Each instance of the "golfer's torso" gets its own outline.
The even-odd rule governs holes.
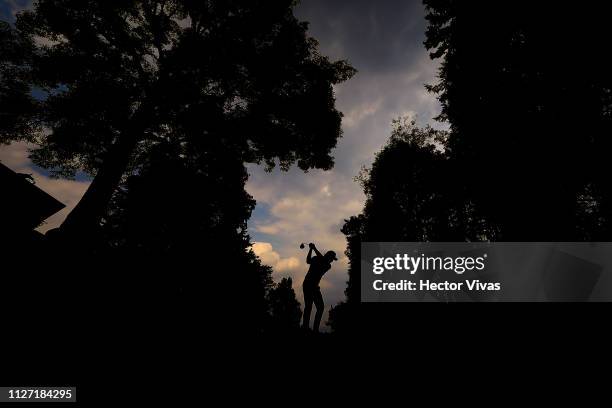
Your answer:
[[[325,262],[318,256],[311,259],[310,267],[308,271],[304,280],[303,285],[306,288],[315,288],[319,286],[320,281],[322,277],[332,266]]]

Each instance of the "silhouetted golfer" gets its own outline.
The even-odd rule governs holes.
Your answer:
[[[329,251],[324,255],[321,254],[313,243],[309,243],[309,250],[306,261],[310,266],[303,283],[304,303],[305,303],[303,319],[303,328],[308,330],[313,301],[316,307],[316,312],[313,324],[313,331],[318,333],[320,322],[324,308],[324,304],[319,284],[322,277],[331,267],[331,263],[337,259],[336,255],[334,251]],[[312,257],[313,250],[317,255]]]

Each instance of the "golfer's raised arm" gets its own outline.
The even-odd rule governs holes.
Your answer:
[[[317,256],[321,257],[323,256],[317,248],[316,248],[315,244],[311,243],[310,245],[309,243],[311,250],[315,250],[313,251],[315,252]]]

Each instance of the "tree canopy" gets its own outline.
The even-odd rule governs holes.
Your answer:
[[[285,277],[270,290],[268,297],[271,317],[271,324],[274,330],[287,332],[299,330],[300,322],[302,316],[302,312],[300,308],[300,304],[296,298],[295,292],[292,286],[292,279],[289,277]]]
[[[425,43],[432,59],[440,61],[437,82],[426,87],[438,97],[442,109],[438,119],[448,125],[448,133],[408,126],[396,128],[387,144],[377,155],[372,168],[359,177],[367,197],[363,213],[346,221],[343,230],[347,238],[347,255],[350,261],[347,302],[334,308],[330,314],[332,326],[341,331],[372,323],[363,309],[371,311],[378,307],[378,318],[402,315],[403,309],[359,305],[360,242],[373,241],[608,241],[612,235],[612,186],[609,181],[612,122],[612,62],[604,52],[609,46],[612,30],[608,20],[610,8],[603,2],[581,6],[522,1],[504,2],[445,0],[424,0],[428,24]]]
[[[360,250],[362,242],[408,242],[465,240],[469,232],[466,227],[473,213],[468,208],[464,208],[459,198],[463,196],[463,191],[452,170],[453,163],[445,147],[449,136],[448,132],[429,127],[419,127],[414,120],[402,118],[395,121],[392,133],[387,143],[376,156],[371,168],[363,170],[357,179],[362,185],[366,198],[362,213],[345,221],[342,231],[348,240],[346,254],[349,260],[348,280],[346,293],[346,302],[336,306],[330,312],[330,325],[336,332],[345,332],[359,326],[359,320],[367,318],[358,310],[360,299],[360,271],[361,265]]]
[[[333,164],[331,151],[340,135],[341,114],[335,109],[332,85],[350,78],[355,71],[344,61],[333,62],[317,52],[317,42],[306,34],[307,25],[293,16],[294,1],[168,1],[148,0],[114,1],[38,0],[32,10],[19,13],[14,29],[4,28],[3,41],[25,43],[16,54],[5,53],[3,67],[3,88],[15,89],[26,106],[13,112],[20,122],[2,129],[3,141],[26,140],[39,144],[31,155],[36,164],[51,169],[58,175],[67,176],[83,171],[95,177],[87,193],[65,222],[63,229],[97,226],[122,176],[138,171],[153,146],[169,142],[176,144],[181,155],[208,154],[221,146],[231,147],[234,156],[245,162],[264,163],[269,167],[279,164],[284,169],[295,163],[302,169],[316,168],[329,169]],[[29,93],[34,90],[39,96],[31,110]]]
[[[610,76],[611,62],[603,50],[609,47],[611,30],[607,20],[610,7],[602,3],[581,7],[561,3],[552,7],[546,3],[520,2],[493,4],[481,1],[425,0],[428,23],[426,45],[434,59],[441,59],[439,82],[428,88],[437,94],[442,105],[441,119],[448,121],[451,131],[448,148],[457,163],[471,200],[490,226],[487,239],[553,241],[608,240],[611,226],[610,185],[606,179],[610,168],[605,154],[610,148],[612,80]]]
[[[51,291],[91,312],[110,294],[114,300],[107,313],[129,326],[129,312],[144,306],[159,313],[159,327],[174,327],[176,319],[184,324],[182,330],[196,331],[201,327],[257,333],[269,322],[272,299],[280,317],[283,300],[294,314],[296,306],[283,292],[287,283],[274,287],[270,269],[253,254],[245,225],[256,202],[244,189],[248,176],[245,165],[250,162],[286,170],[294,164],[301,169],[329,169],[334,165],[332,151],[341,135],[341,113],[336,109],[333,86],[348,79],[356,72],[346,61],[332,61],[318,51],[318,42],[307,34],[308,24],[293,16],[294,0],[217,0],[203,1],[181,0],[36,0],[31,9],[19,13],[14,24],[0,23],[0,143],[32,142],[31,160],[58,177],[72,177],[83,172],[93,178],[88,190],[58,230],[47,233],[50,255],[45,268],[75,279]]]

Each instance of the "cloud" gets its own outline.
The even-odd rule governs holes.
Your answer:
[[[306,251],[298,249],[300,242],[315,242],[321,250],[334,250],[339,258],[320,283],[326,307],[325,321],[330,307],[343,300],[347,279],[348,259],[343,255],[347,242],[340,230],[346,219],[361,212],[365,198],[362,188],[353,180],[363,166],[369,166],[390,135],[392,120],[401,116],[413,117],[420,125],[429,124],[439,128],[445,126],[432,120],[441,111],[436,97],[425,90],[424,84],[435,82],[439,64],[431,61],[423,45],[425,27],[424,10],[421,1],[398,2],[389,0],[372,1],[364,0],[303,0],[295,13],[302,19],[311,22],[309,33],[319,41],[321,52],[333,59],[347,59],[359,71],[353,79],[334,87],[337,108],[345,114],[342,124],[343,135],[334,151],[335,165],[334,170],[326,172],[315,170],[304,173],[294,167],[286,172],[277,171],[267,172],[257,166],[249,166],[250,177],[246,188],[257,201],[257,208],[249,223],[249,232],[256,241],[271,243],[280,258],[296,257],[300,262],[298,267],[287,272],[293,279],[296,286],[300,285],[307,271]],[[297,290],[298,298],[302,302],[302,292]]]
[[[393,71],[398,66],[411,62],[414,56],[421,48],[425,38],[424,34],[425,22],[423,18],[423,6],[421,1],[372,0],[302,0],[295,13],[305,20],[311,22],[311,31],[319,41],[324,54],[336,57],[341,53],[352,62],[363,73]]]
[[[274,277],[276,281],[282,276],[288,276],[292,278],[298,299],[303,305],[303,295],[300,288],[308,268],[306,262],[307,248],[300,249],[300,243],[314,242],[321,252],[334,249],[340,261],[332,263],[332,269],[328,271],[321,282],[321,288],[326,307],[325,314],[334,305],[344,298],[344,290],[346,286],[348,261],[344,253],[346,244],[345,238],[340,229],[345,219],[360,212],[363,204],[363,194],[358,185],[342,175],[332,171],[326,172],[315,170],[305,174],[294,168],[285,173],[278,171],[266,173],[255,167],[250,167],[251,175],[247,188],[257,201],[259,206],[267,208],[264,213],[252,218],[249,222],[249,230],[259,243],[268,243],[269,246],[258,248],[265,254],[262,258],[266,264],[276,265]],[[291,268],[281,271],[284,259],[291,263]],[[273,253],[269,252],[274,245]]]
[[[274,251],[272,244],[265,242],[254,242],[252,246],[253,252],[260,258],[263,263],[272,267],[275,273],[289,272],[297,269],[300,265],[299,260],[295,257],[281,258],[278,252]]]
[[[295,257],[290,257],[288,258],[282,259],[276,264],[275,268],[278,272],[282,272],[289,271],[297,269],[300,265],[300,261]]]
[[[342,122],[345,129],[354,127],[360,124],[362,120],[375,113],[380,110],[383,100],[380,98],[372,102],[365,102],[359,106],[356,107],[347,113],[345,115]]]
[[[344,219],[359,212],[363,205],[363,194],[357,184],[343,176],[332,171],[324,172],[317,170],[304,174],[295,168],[285,173],[278,171],[262,174],[260,168],[250,167],[251,175],[247,188],[257,201],[267,206],[266,215],[261,215],[250,221],[250,231],[277,237],[294,252],[298,251],[300,242],[315,242],[323,249],[332,249],[341,254],[345,245],[344,238],[339,228]],[[330,231],[330,225],[338,226],[334,231]]]
[[[8,21],[14,21],[16,14],[20,11],[26,9],[31,8],[32,4],[31,0],[3,0],[0,4],[0,16],[3,20]]]
[[[31,163],[28,157],[28,149],[33,147],[23,142],[19,142],[9,145],[0,146],[0,162],[17,172],[31,174],[35,181],[35,185],[62,202],[66,207],[46,220],[46,222],[37,229],[43,233],[50,229],[58,227],[82,197],[89,185],[89,181],[77,181],[71,180],[53,179],[45,175]]]

